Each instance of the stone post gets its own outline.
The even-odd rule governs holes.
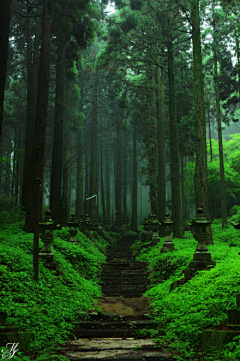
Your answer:
[[[169,250],[174,250],[174,244],[171,237],[171,233],[173,232],[173,226],[174,222],[171,220],[169,212],[165,214],[165,218],[161,223],[161,225],[163,229],[164,236],[166,236],[163,246],[162,250],[161,248],[161,253],[166,252]]]

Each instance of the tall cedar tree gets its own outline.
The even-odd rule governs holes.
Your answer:
[[[51,36],[50,28],[51,20],[50,9],[51,1],[49,0],[43,3],[42,28],[42,39],[40,61],[38,84],[38,92],[36,113],[36,117],[34,137],[30,169],[30,175],[28,185],[29,188],[28,199],[26,203],[26,213],[25,230],[32,233],[34,226],[34,180],[39,177],[43,182],[44,164],[46,141],[47,113],[48,102],[49,86],[50,64],[50,34]],[[41,215],[42,204],[42,200],[40,203],[40,213]]]
[[[195,172],[194,179],[196,208],[202,206],[207,218],[210,219],[209,205],[207,171],[207,158],[206,135],[205,105],[204,102],[204,88],[202,63],[201,40],[199,6],[199,0],[192,0],[191,16],[192,28],[193,54],[194,84],[194,101],[195,123],[195,136],[196,158]],[[210,229],[209,231],[209,238],[208,243],[212,243],[212,234]]]
[[[11,12],[11,6],[12,0],[1,0],[0,3],[0,59],[0,141],[1,139],[1,132],[3,116],[4,93],[6,76],[7,66],[8,51],[9,37],[10,28]]]

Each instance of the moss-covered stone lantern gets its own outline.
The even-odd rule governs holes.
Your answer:
[[[158,234],[159,228],[159,222],[156,216],[157,215],[151,215],[149,221],[149,227],[152,232],[152,245],[154,245],[158,243],[160,239]]]
[[[40,257],[44,260],[44,263],[43,263],[45,267],[53,269],[57,269],[58,265],[55,261],[55,257],[52,251],[51,244],[53,240],[53,232],[55,225],[54,227],[54,222],[51,217],[51,211],[46,209],[43,221],[43,222],[39,223],[39,228],[41,233],[40,236],[41,239],[44,244],[40,251],[39,256]]]
[[[169,212],[165,214],[165,219],[161,222],[161,226],[163,231],[164,236],[166,237],[162,248],[161,251],[161,253],[166,252],[169,250],[173,250],[174,248],[174,244],[171,237],[171,233],[173,232],[173,226],[174,222],[171,220]]]
[[[78,231],[77,227],[79,226],[79,221],[76,220],[75,215],[76,214],[71,214],[71,218],[67,223],[67,225],[71,228],[69,229],[70,237],[69,242],[73,243],[78,244],[76,237]]]
[[[197,210],[197,216],[189,225],[195,228],[194,238],[198,241],[198,244],[195,252],[193,256],[193,261],[191,261],[187,269],[184,271],[185,277],[191,277],[195,275],[196,271],[204,270],[208,270],[216,265],[216,262],[211,260],[211,254],[208,250],[206,243],[208,237],[207,228],[212,222],[212,220],[207,220],[203,212],[203,208],[199,207]]]

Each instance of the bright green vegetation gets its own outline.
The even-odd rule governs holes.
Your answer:
[[[39,284],[33,280],[33,267],[32,254],[33,234],[26,234],[21,228],[23,221],[19,221],[19,217],[4,212],[1,214],[0,249],[1,264],[0,269],[0,308],[8,314],[7,323],[17,326],[19,330],[30,332],[33,340],[31,347],[31,359],[37,356],[37,360],[45,360],[57,350],[57,344],[62,344],[71,333],[72,323],[80,315],[84,316],[85,312],[93,307],[94,299],[101,294],[101,289],[98,283],[101,270],[101,263],[106,260],[105,252],[109,242],[101,238],[92,241],[79,232],[77,238],[79,245],[73,245],[67,242],[68,234],[66,229],[54,232],[53,251],[63,273],[63,277],[46,268],[40,263],[39,268]],[[13,360],[29,360],[28,356],[19,356],[15,355]],[[16,223],[8,223],[15,216]],[[62,359],[57,355],[51,359],[58,360]]]
[[[199,350],[200,340],[203,329],[215,326],[227,321],[227,310],[236,308],[236,295],[239,291],[240,275],[240,255],[238,254],[240,245],[240,233],[232,227],[222,229],[218,221],[212,225],[214,245],[208,247],[213,259],[217,262],[216,267],[208,271],[202,271],[185,285],[174,290],[170,294],[170,286],[175,280],[184,277],[183,272],[192,259],[197,243],[190,232],[186,232],[186,239],[174,239],[175,251],[166,253],[160,253],[164,239],[155,247],[149,248],[147,244],[141,248],[139,242],[134,245],[139,254],[138,259],[147,262],[153,286],[144,294],[151,298],[154,311],[154,317],[159,325],[158,336],[154,335],[160,344],[181,353],[181,356],[175,356],[180,360],[206,360]],[[239,343],[231,343],[223,351],[221,356],[213,355],[213,360],[240,360],[240,347]],[[209,355],[207,359],[212,359]]]

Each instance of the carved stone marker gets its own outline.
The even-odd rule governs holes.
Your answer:
[[[173,250],[174,248],[174,244],[171,237],[171,233],[173,232],[173,226],[174,222],[171,220],[170,215],[169,213],[166,213],[165,218],[161,223],[162,229],[163,227],[164,236],[166,236],[163,246],[162,250],[161,248],[161,253],[166,252],[169,250]]]
[[[194,238],[198,241],[198,244],[195,252],[193,256],[193,261],[191,261],[187,268],[184,272],[185,277],[191,277],[195,275],[198,270],[208,270],[216,265],[216,261],[211,261],[211,254],[208,250],[206,243],[208,236],[206,229],[212,222],[212,220],[208,221],[203,213],[203,208],[199,207],[197,210],[197,217],[189,225],[195,228]]]
[[[78,242],[76,238],[77,232],[78,232],[77,227],[78,227],[80,222],[76,220],[75,215],[76,214],[71,214],[71,218],[67,223],[67,224],[70,228],[69,231],[70,237],[69,242],[76,244],[78,244]]]

